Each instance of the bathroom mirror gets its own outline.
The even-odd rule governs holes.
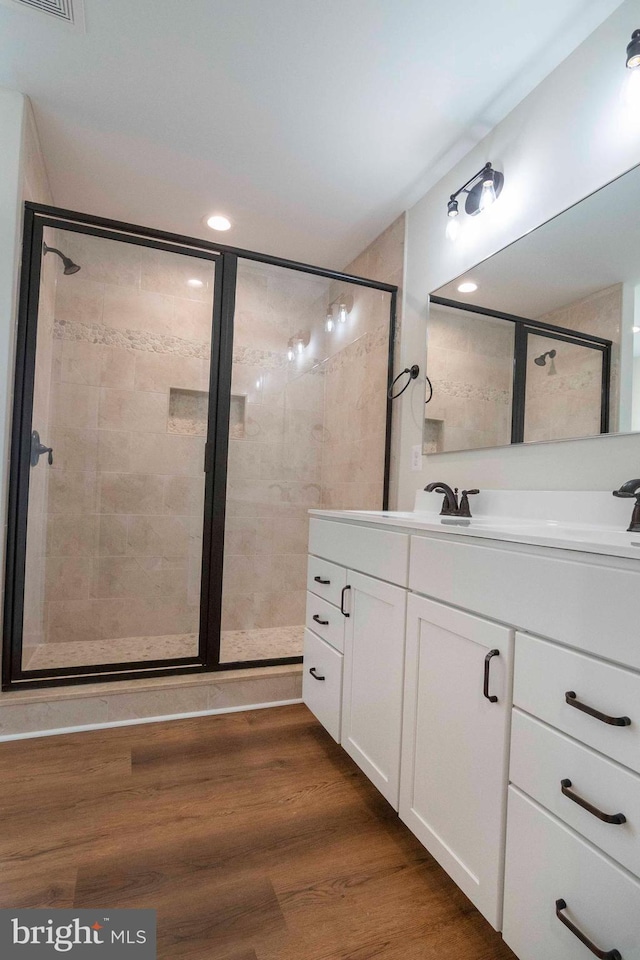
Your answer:
[[[429,306],[427,373],[433,386],[433,397],[425,406],[424,454],[640,431],[640,223],[638,215],[640,165],[432,293]],[[458,288],[463,283],[476,285],[472,292],[461,293]]]

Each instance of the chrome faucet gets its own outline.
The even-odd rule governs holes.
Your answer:
[[[633,479],[625,483],[617,490],[613,491],[613,496],[621,498],[631,498],[635,497],[635,503],[630,524],[627,530],[630,532],[640,532],[640,479]]]
[[[467,490],[463,490],[461,495],[460,502],[458,502],[458,488],[453,489],[444,482],[434,482],[429,484],[424,488],[425,492],[442,492],[444,495],[444,499],[440,513],[441,516],[451,516],[456,517],[471,518],[471,514],[468,497],[479,493],[479,489]]]

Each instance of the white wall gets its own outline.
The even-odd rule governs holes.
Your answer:
[[[2,454],[2,472],[0,476],[0,499],[3,521],[3,534],[0,549],[0,571],[4,571],[4,552],[6,540],[6,505],[11,417],[11,405],[14,371],[14,340],[18,266],[20,247],[21,225],[23,128],[25,113],[25,98],[20,94],[0,88],[0,142],[2,146],[0,153],[0,450]],[[3,585],[3,579],[0,583],[0,592]]]
[[[417,362],[424,367],[428,294],[640,162],[640,104],[634,117],[623,103],[620,94],[628,72],[624,65],[625,48],[634,29],[640,27],[640,8],[636,0],[627,0],[482,141],[408,212],[407,243],[402,359],[405,366]],[[412,508],[415,490],[434,478],[465,486],[527,488],[610,489],[637,473],[640,466],[640,436],[621,436],[425,456],[422,473],[410,472],[410,446],[420,443],[424,413],[422,393],[417,386],[404,396],[401,418],[401,454],[398,509]],[[484,215],[466,222],[464,241],[452,245],[444,236],[447,197],[488,160],[505,172],[505,186],[499,203]]]

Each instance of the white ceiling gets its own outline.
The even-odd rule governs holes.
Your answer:
[[[31,96],[56,205],[179,232],[338,268],[343,267],[481,137],[620,4],[618,0],[493,0],[489,7],[470,0],[112,0],[85,0],[86,33],[8,0],[0,8],[0,84]],[[202,223],[205,213],[226,212],[235,225],[227,234],[213,234]]]

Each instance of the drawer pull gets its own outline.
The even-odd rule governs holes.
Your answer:
[[[594,717],[607,724],[619,726],[629,726],[631,722],[630,718],[626,716],[618,717],[611,717],[577,700],[577,695],[575,691],[566,691],[565,698],[567,704]]]
[[[626,822],[625,814],[619,813],[611,815],[606,814],[571,790],[572,782],[569,778],[561,781],[561,793],[599,819],[607,823],[614,824],[622,824]]]
[[[350,615],[345,609],[344,605],[345,601],[345,595],[346,591],[351,590],[351,586],[347,585],[342,589],[341,596],[340,610],[343,615],[348,618]]]
[[[324,579],[320,576],[319,575],[314,577],[314,581],[320,584],[325,585],[330,585],[331,581],[328,579]]]
[[[486,656],[484,662],[484,670],[483,693],[484,697],[492,703],[498,702],[498,697],[495,695],[489,695],[490,664],[493,657],[501,655],[499,649],[492,649]]]
[[[608,951],[601,950],[560,911],[567,910],[567,905],[565,899],[557,899],[555,905],[557,918],[597,957],[601,960],[623,960],[620,952],[616,949],[612,949]]]
[[[311,675],[315,679],[319,681],[325,681],[325,676],[321,676],[317,674],[316,669],[317,668],[313,667],[308,670]]]
[[[313,621],[314,621],[319,624],[324,626],[329,625],[329,621],[328,620],[324,620],[319,617],[320,616],[316,614],[312,616]]]

